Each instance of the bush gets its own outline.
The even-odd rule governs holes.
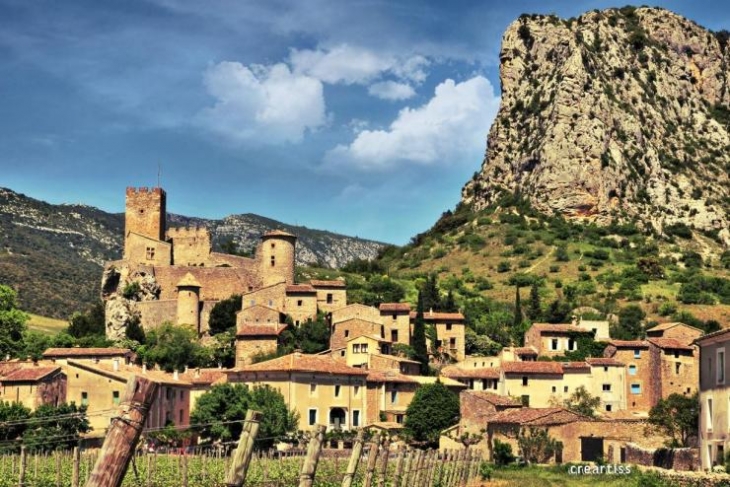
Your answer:
[[[515,461],[515,455],[513,454],[512,447],[509,443],[504,443],[495,438],[493,448],[493,457],[495,464],[500,465],[507,465]]]
[[[486,481],[491,480],[493,472],[493,468],[488,462],[482,461],[479,467],[479,473],[482,481]]]
[[[502,273],[507,272],[511,270],[511,263],[508,261],[502,261],[498,263],[497,272]]]

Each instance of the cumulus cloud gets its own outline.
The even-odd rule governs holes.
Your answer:
[[[245,66],[237,62],[221,62],[207,70],[204,77],[204,83],[207,90],[216,100],[214,105],[203,110],[199,115],[199,122],[212,131],[234,142],[252,141],[262,143],[299,142],[307,131],[316,130],[326,122],[325,104],[321,80],[301,73],[293,73],[286,64],[280,63],[268,66],[258,65]]]
[[[437,86],[433,97],[425,104],[416,108],[404,108],[386,130],[361,130],[349,145],[339,145],[325,155],[325,165],[330,167],[346,165],[365,170],[387,169],[403,163],[428,164],[452,164],[465,155],[483,151],[487,133],[499,106],[499,99],[489,81],[480,75],[460,83],[448,79]]]
[[[373,96],[387,100],[402,100],[410,98],[416,94],[414,89],[409,84],[392,81],[385,81],[383,82],[379,82],[372,85],[368,88],[368,93]]]

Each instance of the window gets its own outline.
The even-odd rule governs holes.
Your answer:
[[[385,328],[382,324],[380,328],[380,334],[381,338],[385,338]]]
[[[634,358],[640,358],[641,351],[639,349],[635,349],[637,350],[634,350]]]
[[[81,405],[84,406],[88,406],[89,402],[88,397],[88,393],[84,391],[82,391],[81,394]]]
[[[317,409],[315,408],[313,409],[309,409],[308,414],[308,423],[311,427],[317,423]]]
[[[334,396],[336,397],[340,397],[341,387],[340,385],[335,385],[334,388]]]
[[[346,353],[345,354],[345,350],[341,350],[340,352],[340,356],[343,357],[345,357]]]
[[[558,350],[558,339],[551,339],[550,346],[550,350],[554,350],[552,351]]]
[[[360,353],[360,344],[353,344],[352,349],[354,354]]]
[[[452,337],[451,339],[450,337],[450,348],[456,348],[456,338]]]
[[[271,256],[270,260],[270,264],[272,267],[275,266],[275,256]]]
[[[155,248],[153,247],[147,247],[146,250],[146,259],[149,260],[153,260],[155,256]]]
[[[612,410],[612,405],[608,404],[606,405],[605,406],[605,411],[607,412],[611,412]]]
[[[605,392],[610,392],[611,390],[611,384],[603,384],[602,386],[602,390]]]
[[[300,307],[302,306],[303,302],[304,301],[300,299],[298,300],[297,301],[297,306]]]
[[[396,422],[399,424],[403,424],[404,420],[404,415],[402,414],[397,414],[396,417]]]
[[[637,369],[636,365],[630,365],[628,371],[629,369],[629,375],[636,375],[637,371]]]
[[[182,424],[183,422],[183,414],[184,414],[182,409],[180,409],[179,412],[179,423]]]
[[[528,407],[529,407],[530,401],[530,396],[528,395],[522,395],[521,398],[521,402],[523,406]]]
[[[119,405],[120,401],[120,392],[118,391],[113,391],[112,394],[113,404],[115,405]]]
[[[726,349],[722,348],[717,350],[717,355],[716,376],[718,384],[724,384],[725,382],[725,350]]]
[[[331,293],[327,293],[326,298],[326,303],[328,304],[332,304],[333,302],[333,294]]]
[[[555,393],[557,392],[557,388],[556,386],[552,386],[552,392]]]
[[[344,334],[345,338],[349,337],[349,330],[344,330]]]
[[[362,344],[361,347],[361,352],[364,353],[368,353],[368,344]]]
[[[392,390],[391,393],[391,404],[396,404],[398,399],[398,391],[394,390]]]
[[[391,341],[393,342],[397,342],[398,340],[398,330],[391,330]]]
[[[568,349],[569,351],[573,351],[576,350],[576,342],[574,339],[570,338],[568,340]]]
[[[528,384],[528,378],[527,376],[523,376],[522,379],[522,384],[523,386],[527,386]]]
[[[487,379],[482,379],[482,390],[487,390],[489,386],[488,387],[488,383]]]
[[[447,331],[451,331],[452,329],[452,325],[451,323],[447,323],[446,325],[446,329]]]
[[[676,362],[675,365],[675,375],[679,375],[680,371],[681,362]]]
[[[635,384],[631,384],[631,393],[634,394],[640,394],[641,392],[641,384],[633,383]]]
[[[360,411],[358,410],[353,410],[352,413],[352,426],[355,427],[359,427],[360,425]]]
[[[275,243],[271,243],[271,249],[275,249]]]
[[[316,395],[317,391],[317,384],[310,384],[310,396],[312,396]]]
[[[707,410],[706,418],[707,430],[712,430],[713,428],[713,413],[712,409],[713,407],[712,398],[707,398],[707,407],[706,412]]]
[[[608,372],[608,366],[604,366],[603,369],[604,372]]]
[[[568,393],[569,389],[569,387],[568,386],[564,386],[564,393]]]

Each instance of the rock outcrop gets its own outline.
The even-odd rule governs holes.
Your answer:
[[[727,32],[713,33],[663,8],[626,8],[592,12],[566,21],[553,16],[523,16],[509,26],[502,39],[500,72],[502,87],[501,107],[489,133],[487,152],[480,171],[462,189],[462,202],[473,204],[477,209],[498,203],[503,194],[520,194],[541,212],[606,224],[612,221],[631,221],[662,234],[671,225],[684,224],[729,245],[730,169],[730,94],[728,90],[728,63],[730,59]]]

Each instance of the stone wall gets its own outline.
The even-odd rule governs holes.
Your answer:
[[[166,192],[160,188],[137,188],[127,187],[126,192],[125,225],[125,236],[132,232],[160,241],[164,240],[165,236],[166,218]],[[125,255],[126,253],[126,241],[125,243]]]
[[[277,341],[276,337],[270,336],[247,336],[236,338],[236,345],[235,366],[240,367],[251,364],[253,356],[261,354],[269,354],[275,352],[277,348]]]
[[[286,283],[280,283],[278,284],[262,288],[242,296],[242,309],[246,309],[253,306],[261,305],[280,310],[283,310],[285,306],[286,290]]]
[[[210,234],[206,228],[190,228],[180,227],[169,229],[167,233],[168,238],[172,241],[173,250],[172,255],[172,264],[179,266],[206,266],[210,265],[210,259],[211,245]]]
[[[177,299],[171,300],[145,301],[136,303],[137,308],[140,312],[141,324],[146,331],[159,327],[163,323],[167,321],[175,323],[177,316]]]
[[[352,304],[345,307],[332,311],[332,324],[334,324],[351,319],[356,318],[376,323],[381,323],[380,312],[377,308],[360,304]]]
[[[155,266],[154,271],[155,279],[161,288],[160,299],[177,299],[177,285],[188,272],[193,275],[201,286],[200,297],[201,301],[212,300],[221,300],[229,298],[232,294],[241,294],[247,291],[249,283],[249,276],[235,268],[221,267],[212,268],[206,267],[189,267]]]
[[[694,471],[700,469],[699,448],[677,448],[673,449],[665,448],[651,449],[642,447],[633,443],[629,443],[625,445],[625,463],[658,467],[671,470],[684,471]]]
[[[136,233],[127,233],[125,240],[125,258],[134,265],[138,264],[156,266],[165,266],[170,265],[172,252],[172,247],[170,243],[153,239]]]
[[[317,298],[315,293],[303,293],[295,292],[293,293],[287,293],[285,298],[283,311],[292,318],[296,327],[311,319],[316,319],[317,313]]]
[[[346,346],[347,340],[354,338],[360,335],[370,335],[381,336],[381,325],[376,322],[367,321],[362,319],[348,319],[350,320],[340,322],[333,325],[330,340],[330,348],[334,349]]]
[[[237,326],[240,326],[244,323],[280,323],[280,313],[275,309],[262,305],[254,305],[256,306],[249,307],[242,310],[237,314]]]

